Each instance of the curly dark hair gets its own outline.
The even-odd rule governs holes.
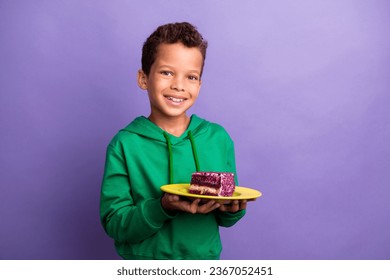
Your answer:
[[[202,75],[205,60],[206,56],[206,50],[208,45],[207,41],[203,39],[202,35],[198,32],[196,27],[191,24],[187,22],[182,22],[180,23],[171,23],[159,26],[147,39],[143,45],[142,52],[142,70],[148,77],[152,65],[155,61],[156,57],[157,49],[159,45],[164,43],[168,44],[172,44],[180,42],[187,47],[197,47],[201,53],[203,58],[202,66],[200,75]]]

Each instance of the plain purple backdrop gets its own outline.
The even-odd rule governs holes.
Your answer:
[[[209,43],[201,95],[191,112],[224,126],[235,141],[239,185],[259,189],[264,196],[249,204],[246,217],[232,228],[221,230],[224,247],[222,259],[390,259],[390,35],[390,4],[385,0],[362,1],[357,0],[235,1],[134,1],[70,0],[66,1],[40,0],[34,1],[8,0],[0,3],[0,259],[118,259],[113,242],[104,232],[99,221],[99,198],[106,146],[115,133],[139,115],[149,115],[148,97],[136,86],[136,74],[140,66],[141,47],[145,39],[157,26],[168,22],[189,21],[196,25]]]

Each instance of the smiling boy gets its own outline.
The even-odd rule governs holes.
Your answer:
[[[125,259],[219,259],[222,248],[219,232],[219,226],[230,227],[245,215],[246,201],[234,201],[229,205],[221,205],[212,199],[202,205],[199,198],[191,202],[179,196],[161,192],[160,186],[175,183],[188,183],[194,171],[236,172],[233,141],[221,126],[202,119],[195,115],[188,116],[187,111],[198,98],[206,53],[207,44],[195,27],[188,23],[175,23],[161,26],[151,34],[144,44],[142,52],[142,69],[138,71],[137,81],[140,88],[147,91],[151,109],[149,117],[138,117],[126,127],[117,133],[108,146],[101,195],[100,215],[103,226],[108,235],[114,239],[117,253]]]

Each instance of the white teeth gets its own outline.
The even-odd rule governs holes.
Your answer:
[[[168,97],[166,98],[174,102],[183,102],[184,100],[185,99],[180,99],[172,97]]]

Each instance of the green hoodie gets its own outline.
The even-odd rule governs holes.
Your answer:
[[[235,213],[222,212],[217,209],[207,214],[193,214],[182,212],[172,216],[165,212],[160,201],[162,194],[160,186],[171,183],[189,183],[193,172],[198,171],[235,172],[234,146],[230,137],[221,126],[192,115],[189,126],[182,136],[176,137],[165,132],[145,117],[138,117],[114,137],[107,148],[106,163],[101,192],[100,215],[102,224],[107,234],[114,239],[117,253],[125,259],[219,259],[222,248],[219,232],[219,226],[228,227],[233,226],[245,213],[245,209]]]

